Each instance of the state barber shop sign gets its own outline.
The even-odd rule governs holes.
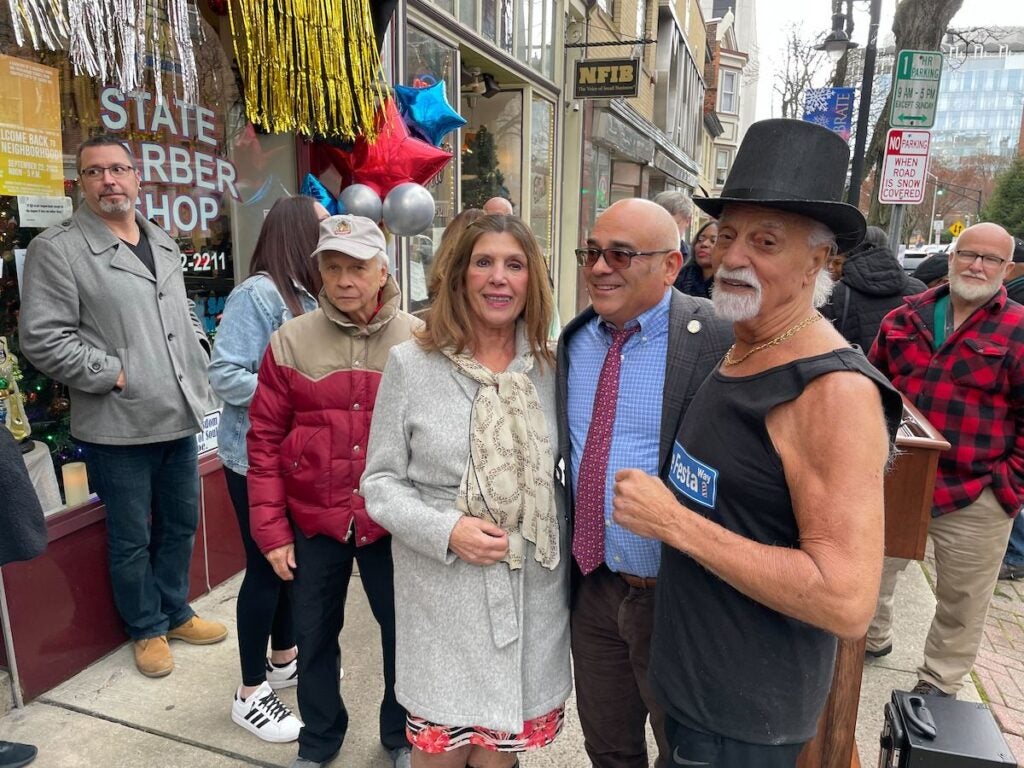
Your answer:
[[[925,130],[890,129],[886,137],[884,163],[879,186],[878,201],[884,204],[918,204],[923,201],[925,188],[931,133]]]
[[[637,96],[639,80],[639,61],[635,59],[587,59],[576,63],[574,90],[574,99],[623,97],[629,98]]]

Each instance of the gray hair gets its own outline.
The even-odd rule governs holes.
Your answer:
[[[808,246],[812,249],[827,245],[828,251],[826,256],[825,263],[839,252],[835,235],[829,227],[819,221],[813,221],[807,241]],[[817,274],[813,292],[813,306],[818,309],[827,302],[835,285],[824,266]]]
[[[390,272],[390,266],[389,257],[386,251],[381,251],[370,260],[376,262]],[[344,253],[340,251],[322,251],[316,254],[318,269],[322,264],[322,258],[325,253]]]
[[[681,215],[692,219],[693,205],[689,196],[686,192],[679,190],[667,190],[657,194],[652,201],[665,209],[672,215]]]

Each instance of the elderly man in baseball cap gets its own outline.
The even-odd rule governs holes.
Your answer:
[[[323,282],[318,309],[287,322],[273,335],[259,371],[247,441],[250,463],[248,478],[252,536],[281,579],[293,582],[293,607],[298,650],[298,706],[304,723],[293,768],[316,768],[331,760],[341,749],[349,719],[339,692],[340,651],[338,639],[343,623],[346,594],[354,562],[358,561],[362,584],[381,632],[385,688],[380,714],[380,739],[396,767],[409,766],[409,747],[405,735],[405,713],[395,698],[393,578],[390,535],[369,517],[357,488],[364,468],[368,436],[376,392],[390,348],[410,338],[419,321],[400,309],[400,293],[389,272],[385,238],[374,222],[361,216],[337,215],[321,221],[319,242],[311,258],[317,258]]]

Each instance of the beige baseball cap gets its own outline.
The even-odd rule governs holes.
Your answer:
[[[315,256],[326,251],[338,252],[363,260],[369,260],[379,255],[387,262],[386,242],[383,233],[373,221],[365,217],[345,214],[331,216],[321,221],[319,227],[319,240],[316,248],[311,255]]]

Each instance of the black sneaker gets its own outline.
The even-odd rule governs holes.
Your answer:
[[[4,741],[0,741],[0,768],[18,768],[27,765],[33,761],[37,754],[37,747],[30,745]]]
[[[888,655],[893,651],[893,646],[891,643],[877,650],[865,649],[865,655],[874,658],[880,658]]]
[[[1024,565],[1013,565],[1004,562],[1000,567],[999,576],[998,575],[999,580],[1019,580],[1024,579]]]
[[[919,681],[910,692],[914,694],[932,696],[940,698],[956,698],[956,694],[947,693],[934,685],[925,681]]]

